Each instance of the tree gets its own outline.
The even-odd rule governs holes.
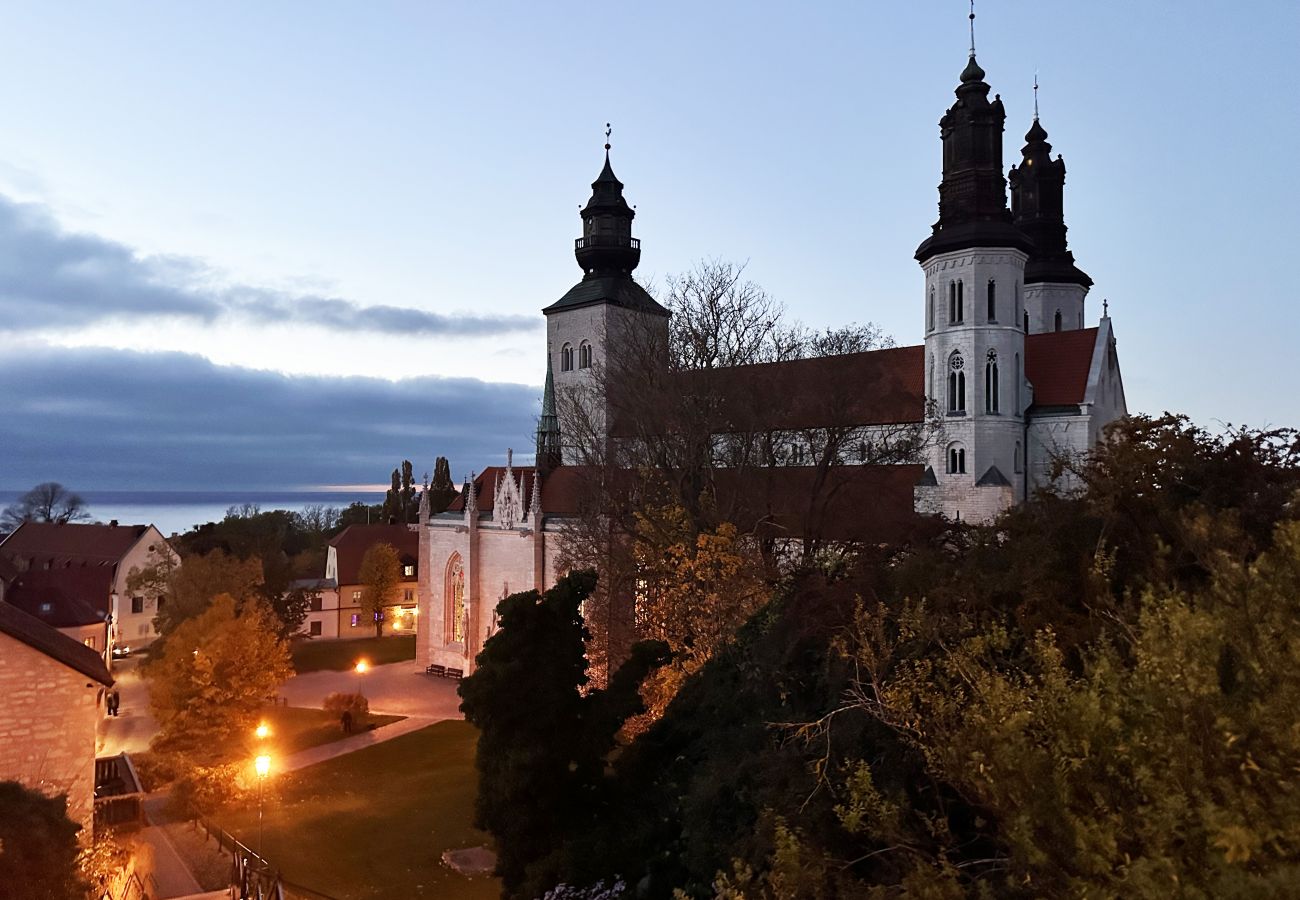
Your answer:
[[[175,752],[194,759],[205,759],[225,748],[239,747],[256,719],[258,709],[293,672],[286,641],[277,635],[277,619],[260,600],[247,601],[239,608],[234,597],[224,593],[214,599],[205,611],[176,625],[159,656],[143,671],[150,685],[150,707],[161,730],[150,748],[163,752]]]
[[[77,839],[82,827],[68,818],[66,796],[47,797],[16,782],[0,781],[0,886],[0,895],[38,900],[85,900],[90,886],[82,876],[78,863],[81,848]]]
[[[446,457],[438,456],[435,463],[433,478],[425,490],[429,497],[429,503],[430,513],[435,515],[446,510],[457,495],[457,489],[452,480],[449,463]]]
[[[399,469],[394,469],[391,478],[391,486],[386,494],[382,509],[381,516],[383,522],[412,523],[418,520],[418,508],[412,463],[408,460],[403,460]]]
[[[475,762],[480,774],[475,810],[476,825],[493,834],[505,898],[537,897],[553,882],[557,872],[580,859],[587,849],[566,839],[590,827],[607,803],[603,790],[605,763],[622,722],[642,709],[638,688],[648,673],[667,660],[667,647],[653,641],[637,645],[606,691],[587,691],[586,631],[580,609],[597,584],[594,572],[573,572],[544,594],[532,591],[509,596],[500,603],[500,628],[485,642],[474,673],[458,687],[465,717],[480,730]]]
[[[371,546],[363,555],[358,575],[362,588],[360,603],[362,610],[372,616],[377,636],[382,636],[383,610],[394,602],[397,589],[401,581],[401,562],[397,551],[391,544],[381,542]]]
[[[190,556],[179,565],[172,554],[158,550],[151,553],[148,564],[141,568],[133,568],[128,574],[127,589],[166,598],[166,603],[161,604],[154,622],[156,628],[165,641],[181,624],[203,614],[218,596],[225,595],[233,598],[240,607],[262,595],[263,575],[261,562],[255,558],[241,560],[218,549],[203,555]]]
[[[83,521],[90,519],[85,502],[79,495],[68,491],[58,482],[46,482],[38,485],[21,496],[0,513],[0,531],[10,532],[26,521],[53,523],[65,523]]]

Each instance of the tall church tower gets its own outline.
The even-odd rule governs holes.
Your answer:
[[[915,255],[925,272],[926,395],[936,406],[943,425],[927,456],[928,467],[915,492],[918,511],[966,521],[986,521],[1024,495],[1025,412],[1030,401],[1024,370],[1023,296],[1026,265],[1034,245],[1014,223],[1007,202],[1001,150],[1006,111],[999,97],[989,100],[990,88],[975,58],[972,15],[972,44],[968,63],[961,75],[955,101],[940,121],[944,174],[939,189],[939,219]]]
[[[631,277],[640,260],[640,241],[630,233],[635,212],[623,196],[623,185],[614,175],[610,160],[610,143],[605,144],[605,164],[592,186],[592,196],[581,211],[583,235],[575,240],[575,255],[584,278],[555,303],[542,310],[547,322],[548,380],[551,407],[543,413],[551,417],[547,429],[560,432],[547,437],[551,451],[558,440],[564,464],[587,462],[583,454],[607,445],[609,414],[604,393],[609,382],[620,370],[619,350],[635,340],[641,347],[650,339],[666,349],[669,312]],[[578,428],[565,421],[576,409],[585,421]],[[565,431],[586,432],[580,436]]]
[[[1021,165],[1012,167],[1009,174],[1014,222],[1032,241],[1033,249],[1025,268],[1025,309],[1024,328],[1029,333],[1082,329],[1085,321],[1084,301],[1093,280],[1076,266],[1073,255],[1068,249],[1063,212],[1063,192],[1066,170],[1062,156],[1051,159],[1052,146],[1047,140],[1047,133],[1040,123],[1035,99],[1035,116],[1023,147]]]

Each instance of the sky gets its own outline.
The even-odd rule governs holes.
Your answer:
[[[941,117],[968,56],[967,4],[953,0],[918,3],[285,3],[0,3],[0,491],[54,479],[78,490],[282,488],[377,483],[404,457],[426,471],[444,454],[457,477],[530,450],[545,364],[543,308],[580,278],[571,247],[611,121],[614,167],[637,211],[642,283],[657,284],[707,258],[746,262],[748,276],[814,328],[873,321],[904,345],[923,339],[923,276],[912,255],[936,216]],[[1291,289],[1300,170],[1290,158],[1300,138],[1292,63],[1300,36],[1300,4],[1286,3],[984,1],[977,5],[977,57],[1009,111],[1003,159],[1014,162],[1032,118],[1036,71],[1042,123],[1067,163],[1066,214],[1076,261],[1093,278],[1088,325],[1109,298],[1131,412],[1182,411],[1206,425],[1300,425],[1300,394],[1290,388],[1296,314]]]

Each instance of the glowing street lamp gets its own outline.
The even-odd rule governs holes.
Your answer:
[[[263,824],[263,785],[270,768],[270,757],[266,755],[260,755],[255,758],[255,768],[258,778],[258,840],[257,853],[259,858],[262,854]]]
[[[364,674],[368,671],[369,667],[368,661],[364,659],[357,660],[355,667],[356,674]]]
[[[260,740],[266,739],[270,733],[270,728],[265,722],[260,723],[255,730],[256,737]]]

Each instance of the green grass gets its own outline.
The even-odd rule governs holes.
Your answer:
[[[277,706],[265,708],[262,718],[271,727],[271,734],[267,740],[268,749],[279,755],[286,755],[347,737],[342,730],[340,718],[336,714],[319,709]],[[377,727],[401,720],[403,716],[370,714],[366,717],[362,728],[372,725]]]
[[[470,826],[477,778],[473,764],[477,732],[464,721],[445,721],[403,736],[270,780],[264,808],[263,854],[291,882],[338,898],[409,900],[422,897],[455,900],[496,900],[500,893],[500,882],[488,876],[466,878],[441,863],[442,851],[487,844],[487,837]],[[257,812],[254,808],[220,816],[219,823],[253,847],[257,841]]]
[[[300,640],[293,643],[291,651],[294,668],[300,674],[316,671],[329,670],[341,671],[353,668],[359,659],[364,659],[372,666],[415,659],[415,634],[403,634],[391,636],[333,640]]]

